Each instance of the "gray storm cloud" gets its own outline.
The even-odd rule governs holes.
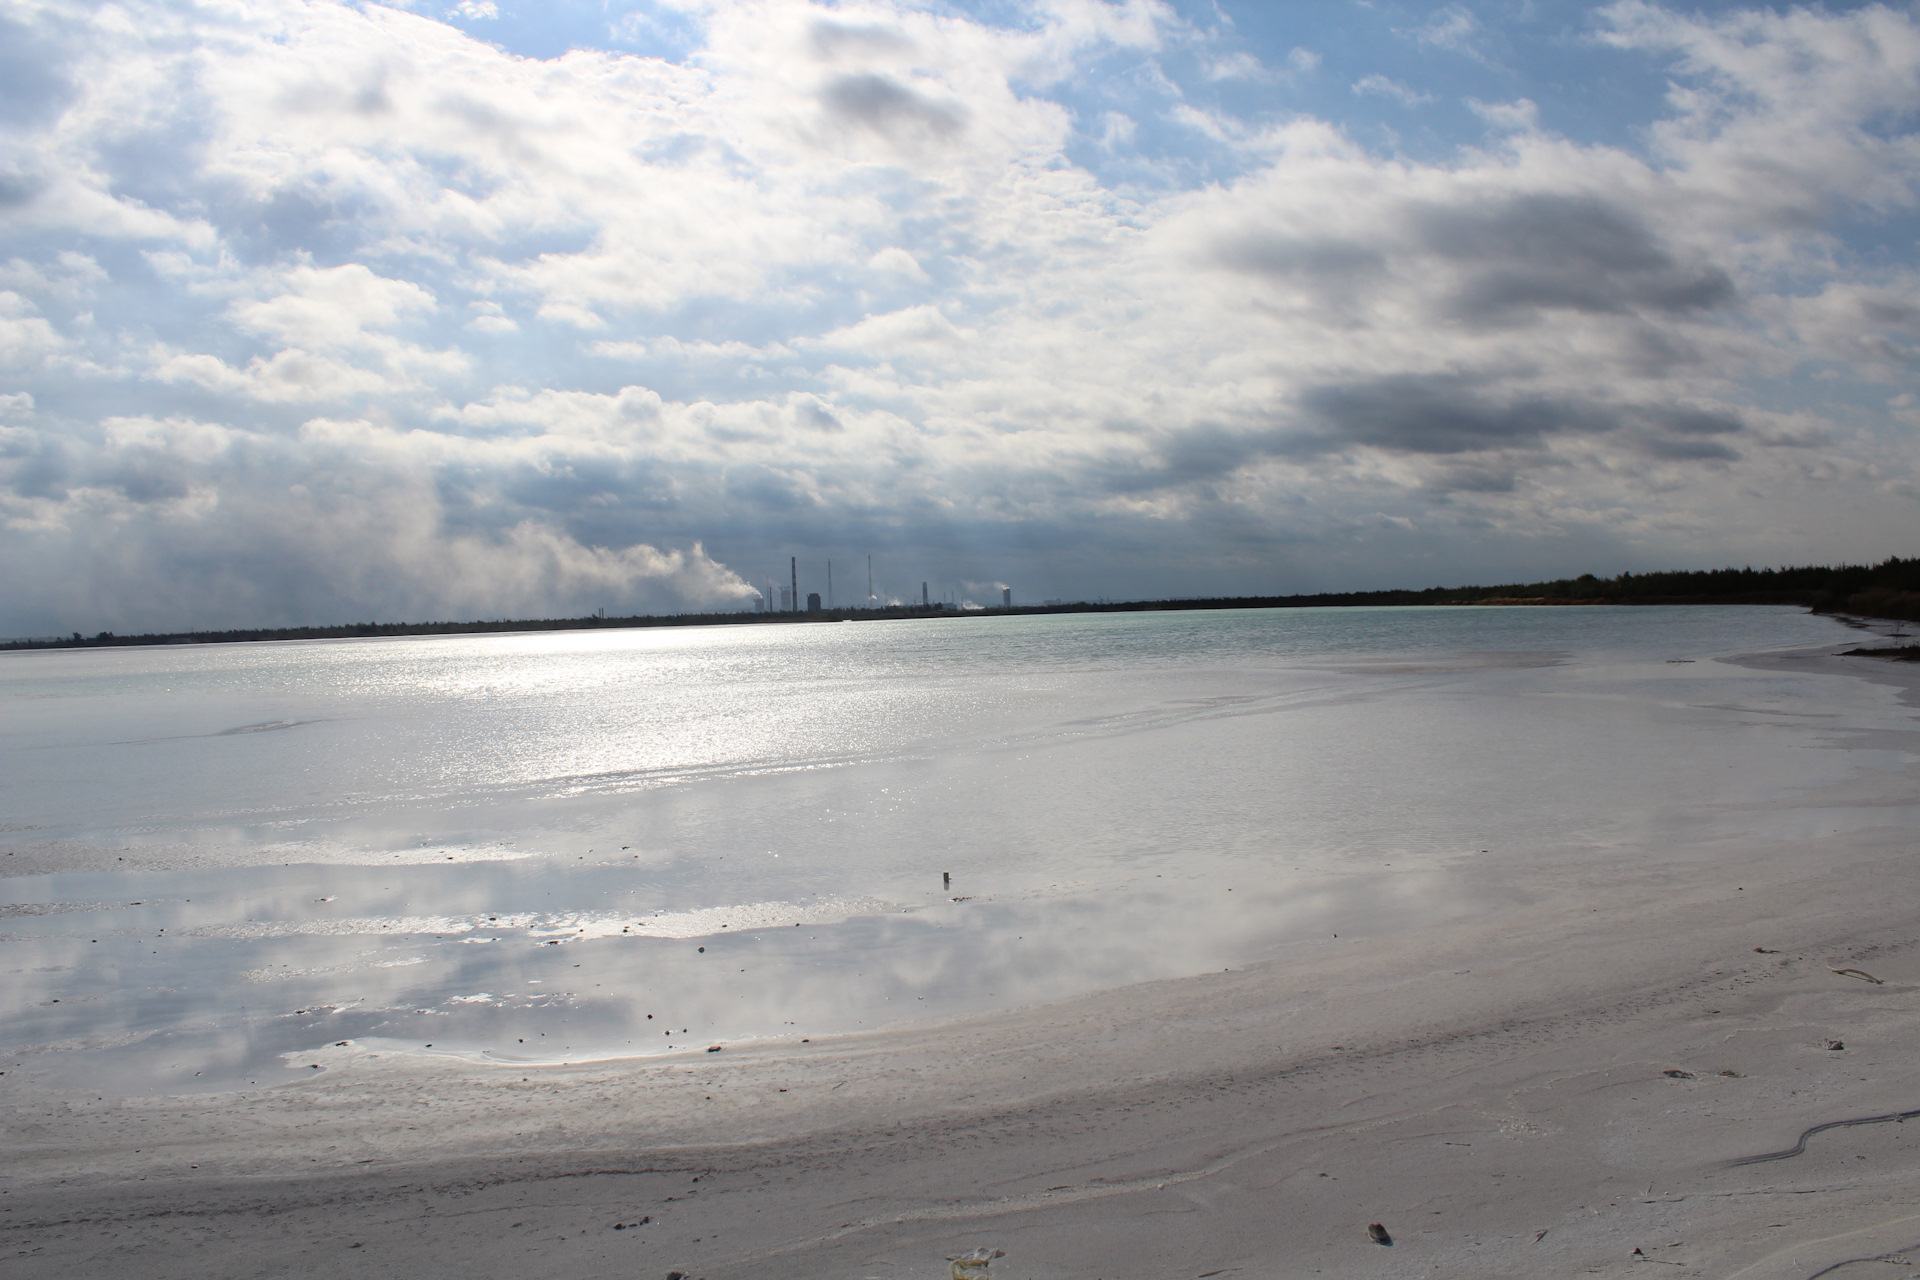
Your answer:
[[[1688,313],[1729,304],[1736,293],[1728,273],[1711,265],[1683,266],[1649,227],[1617,204],[1591,195],[1533,193],[1502,198],[1488,206],[1432,206],[1414,210],[1411,218],[1419,241],[1444,261],[1464,267],[1463,279],[1447,310],[1475,324],[1526,322],[1536,311],[1553,310],[1599,313]]]

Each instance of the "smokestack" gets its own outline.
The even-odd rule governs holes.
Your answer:
[[[799,598],[797,588],[797,557],[790,557],[791,592],[790,599],[797,609]]]
[[[1003,599],[1003,608],[1008,609],[1012,608],[1011,597],[1011,591],[1010,587],[1003,587],[1002,591]]]
[[[923,608],[929,607],[930,601],[929,596],[928,583],[923,580]]]
[[[832,574],[831,559],[827,563],[827,607],[831,610],[834,606],[834,599],[832,581]]]

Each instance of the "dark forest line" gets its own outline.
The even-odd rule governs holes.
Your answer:
[[[1605,579],[1589,575],[1546,582],[1276,596],[1150,600],[959,610],[939,605],[771,613],[734,611],[664,615],[408,623],[351,623],[335,625],[197,631],[120,636],[110,632],[0,642],[0,650],[82,648],[681,626],[740,625],[914,618],[1233,609],[1411,606],[1762,604],[1796,605],[1824,612],[1920,622],[1920,560],[1894,557],[1874,566],[1854,565],[1627,573]]]

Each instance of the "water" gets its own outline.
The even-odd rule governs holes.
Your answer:
[[[224,1088],[316,1074],[349,1053],[450,1053],[513,1065],[787,1040],[1057,999],[1078,992],[1282,956],[1301,939],[1415,927],[1496,907],[1478,861],[1567,848],[1690,847],[1767,830],[1780,816],[1753,806],[1886,762],[1847,733],[1907,726],[1886,688],[1842,677],[1759,671],[1715,658],[1847,639],[1836,623],[1785,608],[1264,610],[451,637],[13,654],[0,657],[0,864],[0,1044],[6,1072],[124,1091]]]

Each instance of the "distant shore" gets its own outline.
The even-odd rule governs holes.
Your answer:
[[[109,631],[0,641],[0,650],[58,649],[694,626],[778,624],[1159,611],[1412,606],[1741,605],[1789,605],[1876,618],[1920,621],[1920,560],[1894,558],[1873,566],[1820,566],[1755,570],[1750,568],[1620,575],[1606,580],[1590,575],[1548,582],[1333,593],[1094,602],[1082,601],[988,608],[896,604],[874,608],[831,608],[809,611],[723,611],[678,614],[388,623],[374,622],[117,635]]]

